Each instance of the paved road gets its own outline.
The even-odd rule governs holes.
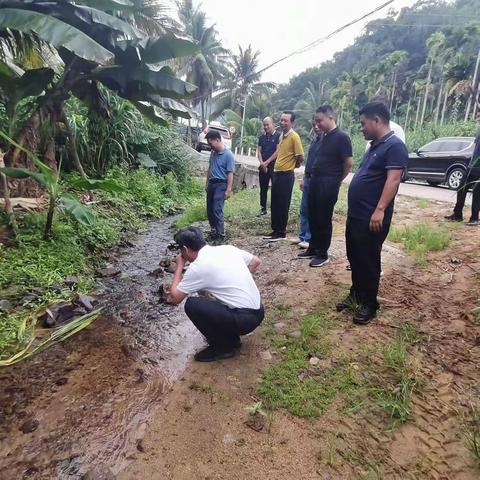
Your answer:
[[[417,198],[421,198],[455,204],[456,199],[456,192],[445,187],[434,187],[421,183],[413,183],[409,182],[400,184],[399,194]],[[258,161],[255,157],[251,157],[236,155],[236,161],[245,165],[258,166]],[[469,193],[467,197],[467,204],[471,205],[471,194]],[[344,182],[349,183],[353,176],[351,173]],[[303,166],[297,170],[299,173],[303,173]]]

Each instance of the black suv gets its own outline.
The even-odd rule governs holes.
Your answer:
[[[468,165],[473,154],[474,146],[474,137],[441,137],[429,143],[409,154],[409,158],[407,172],[405,180],[413,179],[424,180],[430,185],[435,186],[442,184],[446,185],[451,189],[458,189],[464,176],[467,171]]]

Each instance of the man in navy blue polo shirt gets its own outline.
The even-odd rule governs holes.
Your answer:
[[[210,236],[210,240],[217,241],[221,243],[225,240],[224,219],[223,209],[225,200],[231,195],[233,182],[233,173],[235,169],[235,163],[233,153],[224,146],[220,133],[215,130],[211,130],[206,134],[206,139],[212,150],[210,158],[209,168],[207,174],[206,193],[207,191],[207,216],[211,229]]]
[[[383,243],[388,235],[393,213],[395,199],[403,172],[408,163],[408,152],[404,144],[389,127],[390,114],[388,109],[382,102],[370,102],[359,111],[362,132],[367,140],[371,140],[370,149],[366,152],[360,167],[352,179],[348,193],[348,215],[346,229],[346,238],[347,256],[350,263],[352,276],[352,285],[349,296],[336,306],[338,311],[349,308],[353,304],[357,304],[358,308],[353,317],[354,324],[367,324],[374,318],[379,307],[377,299],[381,269],[381,252]]]
[[[280,137],[280,132],[276,131],[271,117],[266,117],[263,121],[263,128],[265,133],[259,137],[258,142],[257,156],[259,161],[260,204],[261,208],[258,216],[262,216],[267,214],[267,195],[270,182],[273,178],[273,174],[276,156],[277,154],[277,147]]]

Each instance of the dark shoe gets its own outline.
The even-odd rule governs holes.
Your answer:
[[[346,310],[353,309],[355,303],[351,296],[349,294],[344,300],[338,303],[337,303],[335,307],[337,312],[340,312]]]
[[[463,220],[463,216],[457,216],[459,215],[452,213],[454,214],[449,215],[444,217],[446,220],[458,222],[462,222]]]
[[[274,234],[267,240],[270,242],[275,242],[287,239],[285,234]]]
[[[276,234],[274,233],[276,232],[272,232],[272,233],[262,236],[263,239],[268,240],[272,239]]]
[[[267,215],[267,210],[265,209],[261,209],[259,213],[258,212],[257,217],[261,217]]]
[[[310,259],[314,257],[315,257],[315,251],[313,250],[308,249],[302,252],[297,255],[298,258],[306,259]]]
[[[214,347],[209,346],[194,355],[194,360],[201,362],[211,362],[229,358],[233,357],[236,353],[236,348],[229,351],[221,351]]]
[[[360,325],[365,325],[369,323],[372,319],[376,317],[377,309],[373,307],[369,306],[363,306],[363,305],[358,308],[353,318],[353,323]]]
[[[311,266],[309,267],[321,267],[328,263],[330,261],[328,257],[319,256],[315,256],[311,261],[309,265]]]
[[[469,222],[466,223],[467,226],[478,226],[480,225],[480,221],[478,219],[476,220],[470,219]]]

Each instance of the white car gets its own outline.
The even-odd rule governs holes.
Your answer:
[[[232,138],[230,130],[228,127],[222,125],[218,122],[211,122],[198,136],[198,141],[195,149],[199,152],[203,150],[210,150],[209,146],[206,139],[206,134],[210,131],[217,131],[221,134],[224,145],[229,149],[231,149],[232,143]]]

